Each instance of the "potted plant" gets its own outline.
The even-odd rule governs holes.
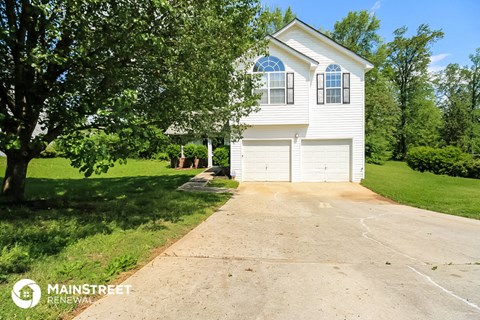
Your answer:
[[[207,165],[208,151],[206,146],[202,145],[197,145],[196,148],[196,152],[195,157],[196,155],[195,162],[195,166],[196,168],[201,167],[206,167]]]
[[[229,156],[230,158],[230,152],[229,148],[224,146],[225,147],[219,147],[214,150],[213,157],[214,163],[219,166],[222,170],[222,174],[229,177],[230,178],[228,171],[230,165],[230,161]]]
[[[192,168],[194,164],[195,155],[196,151],[196,145],[191,143],[189,143],[183,147],[183,152],[184,156],[186,159],[185,167],[189,167]]]
[[[180,150],[181,150],[179,145],[173,144],[171,144],[167,146],[165,151],[166,151],[170,160],[170,162],[171,168],[176,168],[179,166]]]

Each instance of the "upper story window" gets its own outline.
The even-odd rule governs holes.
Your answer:
[[[316,86],[317,104],[341,104],[339,103],[350,104],[350,73],[346,72],[342,73],[341,67],[336,64],[330,64],[326,69],[326,73],[316,73]]]
[[[325,83],[326,93],[326,103],[342,103],[342,75],[340,66],[335,64],[330,64],[326,69],[326,79]]]
[[[257,60],[253,68],[253,72],[262,74],[260,87],[256,92],[262,94],[260,101],[260,104],[293,104],[293,73],[286,73],[284,64],[281,60],[273,56],[266,56]]]

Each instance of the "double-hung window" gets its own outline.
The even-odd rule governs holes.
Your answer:
[[[342,103],[342,83],[341,79],[342,75],[340,65],[332,64],[327,67],[326,72],[326,103]]]
[[[331,64],[326,68],[325,73],[320,73],[316,75],[316,82],[317,104],[339,104],[341,103],[346,104],[350,104],[350,73],[342,73],[341,67],[336,64]]]
[[[281,60],[273,56],[266,56],[259,59],[254,65],[253,72],[256,73],[261,74],[261,87],[255,91],[261,94],[260,104],[293,104],[293,73],[286,73],[284,64]],[[288,85],[287,82],[287,77],[288,79]]]

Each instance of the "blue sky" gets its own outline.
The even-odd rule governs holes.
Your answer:
[[[302,1],[280,0],[261,0],[264,5],[272,7],[277,6],[285,10],[289,5],[300,19],[316,28],[320,27],[324,30],[332,30],[334,23],[345,17],[349,11],[367,10],[375,14],[381,21],[380,35],[388,42],[393,39],[393,31],[402,26],[407,26],[409,30],[409,35],[413,35],[420,24],[425,23],[429,25],[431,29],[442,29],[445,34],[444,38],[438,41],[432,48],[432,62],[429,68],[433,71],[441,69],[450,63],[458,63],[462,65],[470,64],[469,56],[480,46],[480,0],[306,0]]]

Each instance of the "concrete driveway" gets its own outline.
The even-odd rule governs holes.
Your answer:
[[[206,221],[130,278],[124,283],[132,285],[132,294],[123,296],[107,296],[81,314],[78,319],[326,319],[400,319],[456,319],[480,319],[480,221],[445,215],[395,204],[356,184],[346,183],[300,183],[242,183],[238,193],[223,207]]]

